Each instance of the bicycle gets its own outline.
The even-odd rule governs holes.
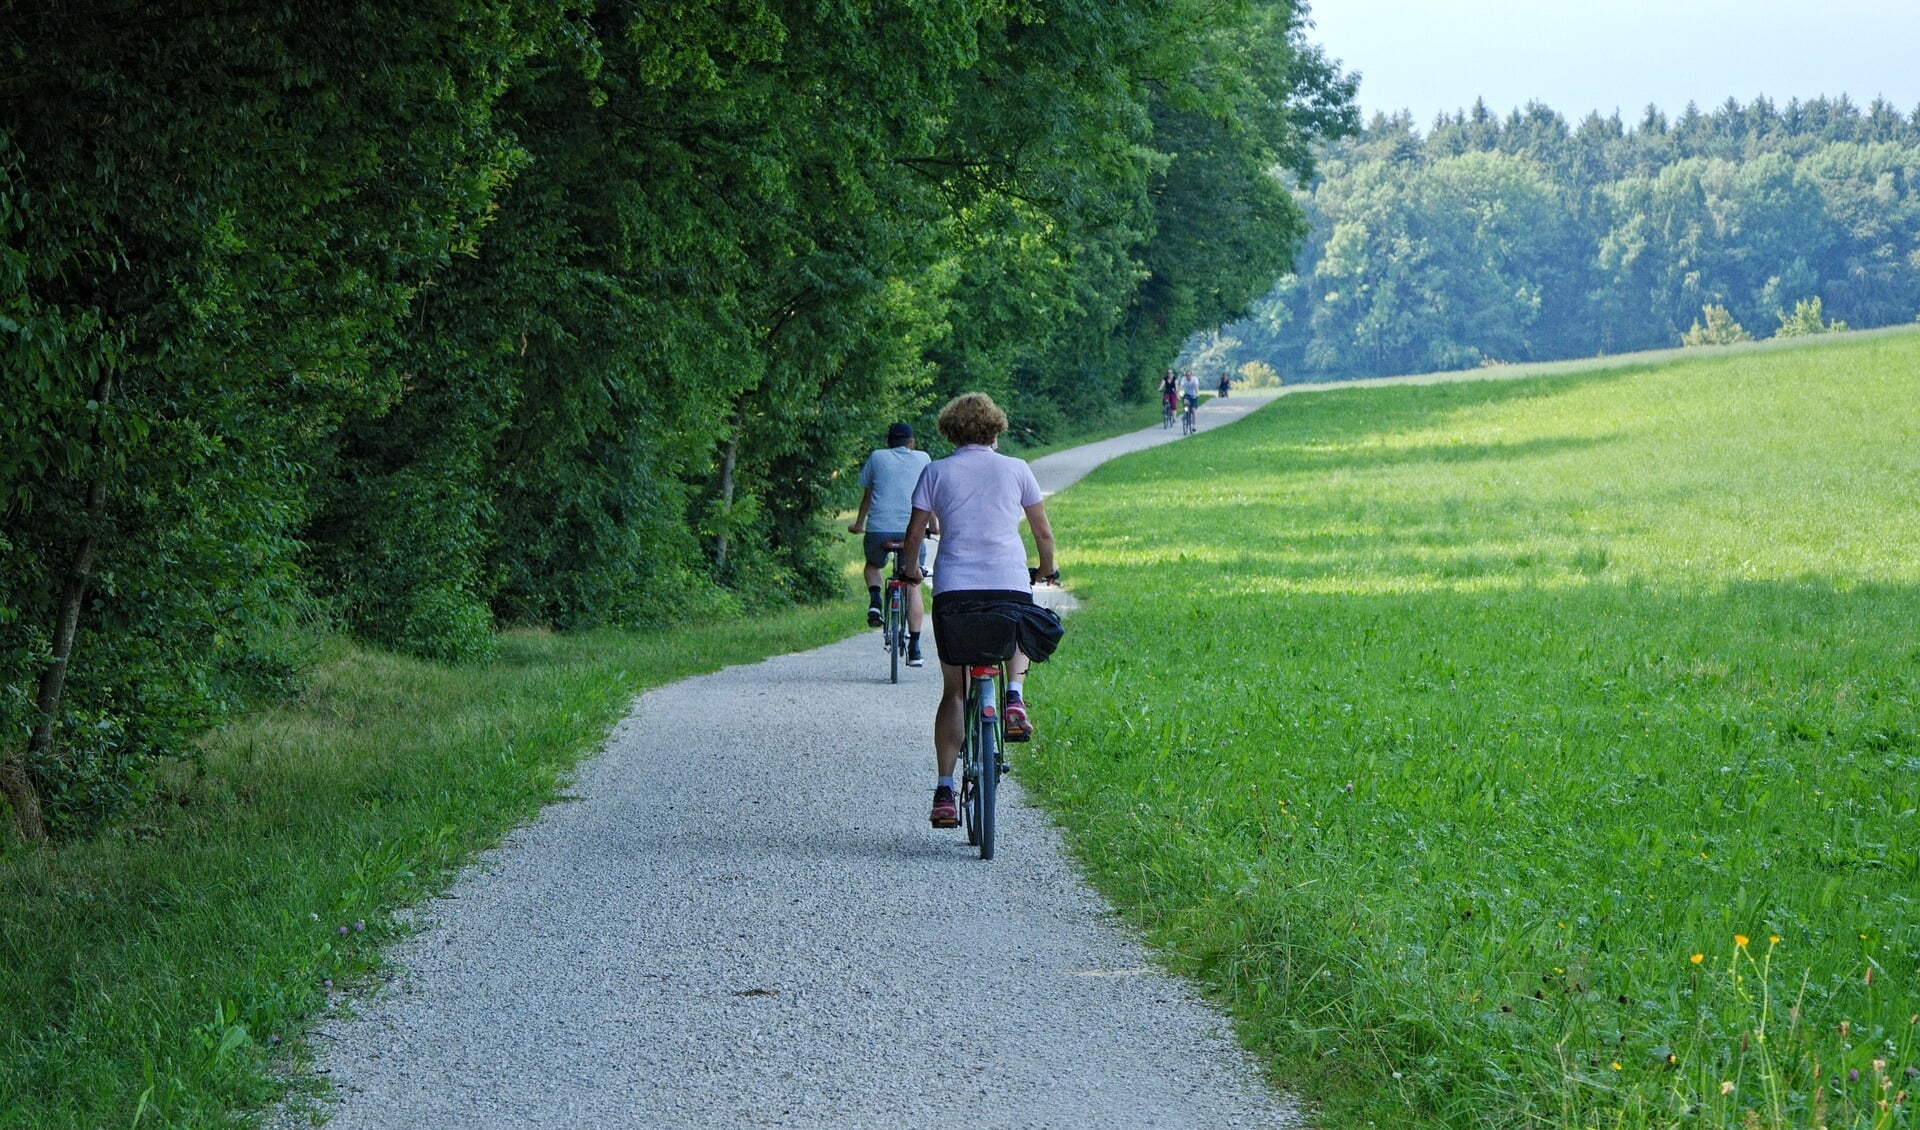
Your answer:
[[[995,814],[998,785],[1005,771],[1001,725],[1005,698],[1006,662],[1015,651],[1014,621],[990,612],[947,621],[957,638],[963,634],[973,645],[967,656],[967,691],[965,699],[958,800],[968,845],[978,848],[982,861],[992,861],[995,850]]]
[[[1184,401],[1184,406],[1181,416],[1182,436],[1188,436],[1194,434],[1197,430],[1195,419],[1196,399],[1188,396]]]
[[[988,612],[953,618],[951,632],[969,642],[963,740],[961,754],[959,804],[969,846],[978,847],[982,861],[992,861],[995,853],[996,803],[999,782],[1006,772],[1002,723],[1004,716],[1007,663],[1017,648],[1013,619]],[[1036,583],[1058,584],[1058,570],[1043,578],[1030,569]]]
[[[1163,398],[1163,420],[1162,425],[1163,429],[1170,429],[1173,425],[1176,413],[1174,401]]]
[[[882,644],[889,656],[890,682],[897,684],[902,660],[907,651],[909,638],[906,610],[906,583],[901,576],[900,550],[905,546],[903,541],[887,541],[882,544],[892,559],[893,567],[886,585],[883,603]]]

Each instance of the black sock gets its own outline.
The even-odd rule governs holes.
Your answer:
[[[917,648],[920,640],[921,633],[916,631],[910,631],[909,636],[909,642],[911,647]]]
[[[876,585],[868,585],[869,593],[870,607],[878,607],[880,604],[880,587]]]

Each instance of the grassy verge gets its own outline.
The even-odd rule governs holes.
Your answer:
[[[97,841],[0,855],[0,1125],[8,1127],[207,1126],[271,1099],[297,1048],[302,1022],[324,1006],[331,989],[361,982],[380,965],[379,948],[399,930],[392,913],[446,883],[453,869],[554,798],[570,766],[597,745],[637,692],[681,677],[828,642],[860,626],[849,583],[849,601],[732,623],[659,633],[509,634],[493,663],[453,669],[327,641],[299,699],[250,716],[213,740],[203,767],[162,782],[152,809]]]
[[[1217,989],[1281,1079],[1323,1104],[1328,1126],[1906,1126],[1920,1072],[1920,525],[1920,336],[1909,332],[1787,350],[1686,357],[1517,381],[1320,392],[1290,398],[1231,429],[1113,463],[1049,505],[1082,606],[1061,657],[1035,682],[1048,737],[1022,762],[1024,780],[1061,815],[1085,866],[1178,966]]]

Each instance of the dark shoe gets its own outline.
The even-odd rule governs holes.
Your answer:
[[[877,603],[869,606],[867,613],[867,620],[869,627],[878,628],[883,625],[883,616],[881,608]]]
[[[933,828],[948,829],[958,827],[960,822],[956,800],[953,789],[945,786],[940,786],[935,789],[930,817]]]
[[[922,667],[924,662],[920,646],[917,641],[910,641],[905,663],[908,667]]]
[[[1004,710],[1003,731],[1005,740],[1009,742],[1026,742],[1031,740],[1034,731],[1027,714],[1023,699],[1011,698],[1005,704]]]

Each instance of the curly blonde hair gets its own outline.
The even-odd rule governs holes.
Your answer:
[[[948,402],[939,413],[937,423],[938,431],[956,446],[971,444],[991,445],[1008,427],[1008,419],[1004,411],[985,393],[974,392],[961,395]]]

